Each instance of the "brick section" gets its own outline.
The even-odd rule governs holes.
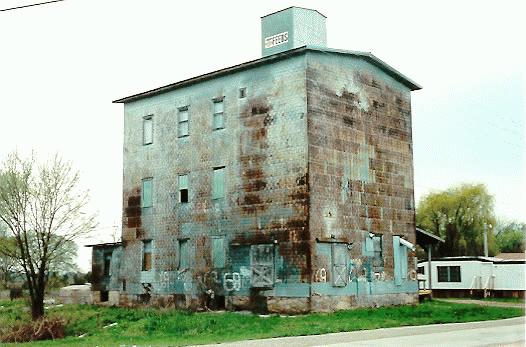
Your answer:
[[[354,264],[366,264],[371,260],[362,255],[364,239],[371,233],[383,235],[382,250],[385,272],[377,275],[386,280],[393,278],[393,262],[392,235],[402,235],[411,242],[415,243],[415,231],[410,96],[410,90],[394,80],[381,71],[355,58],[339,55],[323,55],[319,53],[308,53],[307,82],[309,153],[310,208],[310,231],[312,240],[331,240],[352,243],[350,257]],[[318,252],[319,247],[313,247],[313,272],[328,268],[327,252],[323,254]],[[368,275],[365,271],[355,275],[362,278]]]

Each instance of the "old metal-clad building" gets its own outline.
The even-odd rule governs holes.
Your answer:
[[[412,303],[417,301],[416,261],[414,257],[415,230],[410,92],[419,89],[418,85],[370,53],[326,48],[325,16],[314,10],[293,7],[262,17],[262,58],[114,101],[124,104],[124,164],[122,244],[93,246],[94,297],[123,305],[141,302],[198,309],[207,308],[249,309],[276,312],[330,311],[352,307]]]

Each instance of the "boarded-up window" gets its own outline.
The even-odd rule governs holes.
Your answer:
[[[148,145],[153,143],[153,117],[152,115],[148,115],[143,118],[143,145]]]
[[[212,198],[215,199],[219,199],[224,198],[225,192],[224,186],[225,184],[225,176],[224,178],[225,167],[217,167],[213,169],[212,186]]]
[[[347,267],[348,257],[347,244],[341,243],[332,243],[331,246],[332,270],[332,285],[338,287],[342,287],[346,286],[348,277],[348,272]]]
[[[260,288],[266,288],[274,286],[274,245],[270,244],[251,245],[251,283],[253,287]]]
[[[178,116],[178,136],[180,137],[184,137],[189,135],[189,120],[188,107],[184,107],[179,109]]]
[[[110,270],[111,266],[111,262],[112,254],[111,252],[108,252],[104,253],[104,276],[110,276],[111,274]]]
[[[224,127],[224,104],[223,100],[215,100],[213,106],[213,128],[214,130],[223,129]]]
[[[189,200],[188,181],[188,175],[179,175],[178,184],[179,182],[179,201],[182,203],[187,203]]]
[[[143,254],[142,271],[150,271],[152,267],[152,244],[151,240],[145,240],[147,241],[143,241]]]
[[[146,178],[142,180],[142,207],[151,207],[153,202],[152,199],[152,193],[153,187],[152,178]]]
[[[215,236],[213,237],[212,238],[212,255],[213,267],[216,268],[224,268],[226,264],[226,254],[225,241],[224,237],[220,236]]]
[[[189,244],[187,239],[181,239],[183,240],[179,240],[179,269],[184,269],[189,268],[189,264],[190,264],[189,260],[190,256],[189,251]]]

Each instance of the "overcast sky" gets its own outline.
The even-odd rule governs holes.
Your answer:
[[[417,201],[426,193],[463,182],[484,183],[495,197],[497,215],[526,222],[525,145],[525,78],[524,7],[521,1],[296,1],[292,3],[274,0],[256,1],[67,0],[62,2],[10,11],[0,12],[0,106],[1,112],[0,161],[13,149],[27,154],[34,148],[42,157],[58,152],[80,170],[82,185],[91,191],[91,208],[99,213],[99,230],[86,243],[112,241],[113,227],[121,225],[123,112],[122,105],[110,103],[115,99],[260,57],[260,17],[291,5],[313,8],[327,16],[328,46],[334,48],[369,51],[421,85],[423,89],[412,93],[415,181],[415,196]],[[0,0],[0,9],[38,2],[44,0]],[[89,269],[90,249],[81,249],[79,263],[82,269]]]

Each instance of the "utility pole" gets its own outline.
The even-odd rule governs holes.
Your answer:
[[[484,223],[484,256],[487,257],[488,257],[488,246],[487,229],[487,223]]]

